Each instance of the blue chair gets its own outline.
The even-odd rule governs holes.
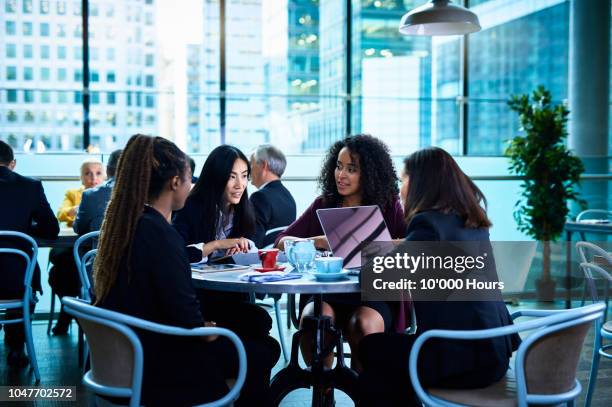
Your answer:
[[[585,276],[584,290],[583,294],[582,305],[583,305],[588,294],[590,293],[591,299],[594,302],[599,300],[596,287],[596,281],[602,279],[604,286],[603,300],[606,305],[606,309],[604,313],[604,320],[607,320],[607,316],[609,297],[610,276],[604,269],[603,273],[596,270],[594,276],[590,271],[590,267],[582,267],[583,263],[596,265],[597,257],[599,257],[600,261],[612,266],[612,254],[600,247],[590,242],[581,241],[576,243],[576,248],[580,258],[581,267]]]
[[[607,359],[612,359],[612,343],[603,346],[603,339],[612,340],[612,321],[606,321],[605,316],[596,321],[593,355],[588,387],[584,406],[589,407],[591,403],[597,379],[599,364],[601,356]],[[598,276],[606,280],[607,283],[612,282],[612,276],[605,270],[596,263],[581,263],[581,267],[584,271],[588,286],[590,287],[592,298],[594,302],[598,300],[597,291],[594,280],[594,276]],[[603,303],[607,312],[607,301]],[[587,242],[578,242],[582,244]]]
[[[87,266],[90,260],[93,260],[97,252],[97,249],[92,249],[81,256],[81,246],[86,242],[90,242],[93,247],[97,247],[97,240],[100,234],[100,231],[92,231],[80,236],[75,242],[73,246],[73,254],[76,266],[79,273],[79,277],[81,284],[81,291],[80,298],[89,303],[91,303],[93,293],[89,275],[87,271]],[[88,348],[83,338],[83,334],[79,326],[78,339],[78,362],[79,366],[83,366],[83,370],[87,368],[87,362]]]
[[[282,297],[282,294],[273,294],[269,297],[273,298],[274,304],[275,317],[276,321],[279,338],[284,359],[287,364],[289,361],[289,353],[290,353],[285,337],[285,331],[281,320],[280,301]],[[270,229],[265,232],[265,237],[273,235],[275,236],[285,230],[289,226],[284,226]],[[264,249],[271,248],[273,247],[273,243],[264,247]],[[290,318],[289,314],[287,318]]]
[[[2,324],[6,324],[23,323],[25,332],[26,346],[30,363],[35,375],[36,383],[40,382],[40,375],[33,343],[30,306],[38,301],[32,291],[31,287],[34,269],[36,265],[38,250],[38,246],[34,239],[24,233],[12,231],[0,231],[0,236],[8,237],[16,240],[20,239],[25,241],[25,243],[31,247],[31,254],[29,255],[22,250],[11,248],[0,248],[0,254],[13,255],[19,256],[23,258],[25,263],[24,290],[23,297],[18,299],[0,300],[0,310],[7,311],[21,308],[22,314],[20,317],[2,320]]]
[[[73,255],[78,269],[80,269],[81,265],[83,262],[83,257],[80,253],[80,249],[81,245],[85,243],[86,241],[91,240],[92,246],[95,248],[97,245],[97,238],[99,237],[100,231],[93,231],[85,234],[79,237],[75,242],[73,248]]]
[[[166,335],[187,336],[226,336],[237,350],[239,365],[236,381],[228,393],[220,400],[202,405],[209,407],[225,406],[237,399],[246,377],[246,354],[242,342],[232,331],[222,328],[201,328],[187,329],[164,325],[93,306],[84,301],[65,296],[62,300],[65,311],[77,318],[85,333],[91,350],[91,369],[83,376],[83,383],[96,394],[109,397],[129,398],[129,407],[139,406],[140,402],[144,357],[141,343],[133,328]]]
[[[81,298],[90,301],[91,299],[91,285],[85,269],[85,274],[87,277],[86,282],[88,288],[84,292],[85,282],[83,278],[83,271],[81,270],[82,258],[89,253],[85,253],[82,257],[80,253],[80,248],[82,244],[91,239],[94,247],[97,245],[97,239],[100,233],[99,231],[92,231],[81,236],[76,240],[73,246],[73,254],[79,275],[82,289],[81,290]],[[55,303],[55,292],[52,290],[51,297],[51,303],[47,331],[47,335],[50,335],[52,324],[54,319]]]
[[[426,406],[454,406],[477,405],[514,406],[525,407],[529,404],[555,404],[566,403],[571,406],[582,390],[580,383],[576,378],[576,371],[583,343],[592,321],[598,320],[603,316],[604,304],[598,303],[579,308],[567,310],[522,310],[513,314],[511,318],[524,317],[535,317],[535,319],[513,325],[483,330],[433,330],[427,331],[417,338],[410,353],[409,366],[410,379],[417,396]],[[440,338],[448,340],[478,340],[503,336],[529,330],[533,332],[523,340],[515,355],[514,362],[503,379],[486,388],[474,389],[446,389],[434,388],[424,389],[419,380],[417,369],[417,363],[420,351],[425,342],[433,338]]]
[[[608,219],[612,221],[612,211],[601,209],[588,209],[579,213],[576,218],[576,222],[580,222],[589,219]]]

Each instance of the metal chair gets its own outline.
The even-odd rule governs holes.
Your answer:
[[[606,321],[605,314],[603,318],[596,320],[593,355],[588,387],[585,402],[586,407],[590,406],[596,383],[600,359],[602,356],[607,359],[612,359],[612,343],[603,346],[603,339],[612,340],[612,321]],[[584,272],[588,287],[589,286],[593,302],[598,302],[597,288],[595,284],[595,276],[602,278],[606,281],[606,288],[612,280],[612,275],[597,264],[590,262],[584,262],[580,265]],[[580,242],[578,243],[593,245],[586,242]],[[607,312],[607,300],[604,304]],[[610,259],[610,263],[612,266],[612,259]]]
[[[84,301],[65,296],[62,301],[66,311],[78,319],[85,332],[91,351],[91,369],[83,377],[83,384],[96,394],[109,397],[129,398],[129,407],[140,406],[144,357],[141,343],[133,328],[166,335],[185,336],[226,336],[237,350],[239,365],[236,381],[228,393],[222,399],[201,405],[209,407],[225,406],[237,399],[246,377],[246,354],[242,342],[232,331],[222,328],[201,328],[187,329],[164,325],[93,306]],[[113,352],[108,351],[112,346]]]
[[[93,231],[80,236],[75,242],[73,248],[73,254],[76,266],[79,273],[82,289],[81,294],[81,298],[85,299],[90,301],[91,297],[89,291],[86,293],[90,295],[87,297],[83,297],[84,294],[83,289],[84,285],[84,281],[82,277],[81,265],[83,256],[81,256],[80,252],[80,248],[83,243],[91,239],[94,247],[97,245],[97,239],[100,233],[99,231]],[[55,306],[55,293],[52,289],[51,297],[51,301],[50,310],[47,329],[47,335],[50,335],[51,329],[54,318]],[[88,290],[92,289],[90,283],[88,286]],[[89,283],[89,277],[86,282]]]
[[[576,222],[579,222],[584,220],[588,218],[592,218],[592,216],[599,216],[599,218],[603,218],[612,220],[612,211],[601,209],[588,209],[579,213],[576,218]]]
[[[554,311],[546,310],[524,310],[514,313],[511,317],[536,317],[533,320],[497,328],[481,330],[432,330],[425,332],[417,338],[411,350],[409,362],[409,372],[411,381],[417,396],[425,406],[500,405],[515,405],[525,407],[529,404],[553,404],[566,403],[571,406],[582,390],[580,383],[576,378],[576,371],[583,343],[592,321],[600,320],[603,315],[604,305],[599,303],[575,309]],[[503,336],[529,330],[533,332],[523,340],[516,353],[514,364],[503,379],[493,385],[480,389],[424,389],[419,380],[417,368],[419,353],[425,342],[433,338],[441,338],[447,340],[478,340]],[[564,349],[560,354],[559,349]]]
[[[604,294],[603,298],[606,305],[606,309],[604,313],[604,320],[607,320],[607,316],[609,297],[609,292],[610,280],[604,276],[596,272],[594,277],[590,272],[590,268],[581,266],[585,276],[585,281],[581,305],[584,305],[587,296],[590,290],[591,296],[591,300],[594,302],[599,300],[596,289],[595,280],[602,278],[604,282]],[[597,256],[612,266],[612,255],[608,252],[600,247],[592,243],[583,241],[575,243],[580,259],[581,265],[584,263],[595,263],[596,257]]]
[[[26,346],[31,365],[36,379],[36,383],[40,382],[40,375],[33,343],[30,305],[36,303],[36,299],[32,291],[31,285],[38,252],[38,246],[34,239],[24,233],[13,231],[0,231],[0,236],[8,237],[16,240],[21,239],[31,247],[31,254],[27,254],[25,251],[14,248],[0,248],[0,254],[14,255],[22,257],[25,263],[24,290],[23,297],[18,299],[0,300],[0,310],[7,311],[21,309],[22,314],[18,317],[9,316],[10,319],[2,320],[2,324],[8,324],[23,323],[25,332]]]
[[[274,301],[274,309],[278,333],[282,351],[285,362],[289,362],[290,351],[286,342],[285,335],[285,331],[282,324],[281,319],[280,301],[282,297],[282,294],[275,294],[273,295],[269,295]],[[281,227],[274,228],[266,231],[265,236],[266,237],[273,235],[277,235],[286,229],[289,226],[283,226]],[[273,248],[273,243],[263,247],[266,248]]]
[[[277,227],[266,231],[264,237],[264,241],[268,238],[273,235],[275,237],[280,233],[287,229],[289,227],[287,226],[280,226],[282,227]],[[274,247],[274,243],[270,243],[263,248],[266,249]]]

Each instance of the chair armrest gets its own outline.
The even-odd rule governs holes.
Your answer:
[[[565,312],[567,310],[543,310],[528,309],[524,310],[520,310],[516,311],[511,314],[511,318],[514,320],[521,317],[543,317],[551,315]]]
[[[589,262],[584,262],[580,264],[580,266],[584,270],[588,270],[592,274],[593,270],[594,271],[598,274],[604,279],[610,281],[612,281],[612,275],[600,266],[597,264]]]

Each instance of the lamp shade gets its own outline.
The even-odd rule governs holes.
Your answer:
[[[480,31],[481,27],[477,15],[466,8],[451,3],[449,0],[431,0],[430,2],[414,9],[403,16],[399,28],[399,33],[407,35],[434,36],[435,35],[461,35]]]

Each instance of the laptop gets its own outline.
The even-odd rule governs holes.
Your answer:
[[[391,236],[379,207],[375,206],[366,206],[339,208],[318,209],[317,214],[323,230],[334,256],[344,257],[344,268],[359,268],[361,264],[361,248],[373,241],[392,241]]]

